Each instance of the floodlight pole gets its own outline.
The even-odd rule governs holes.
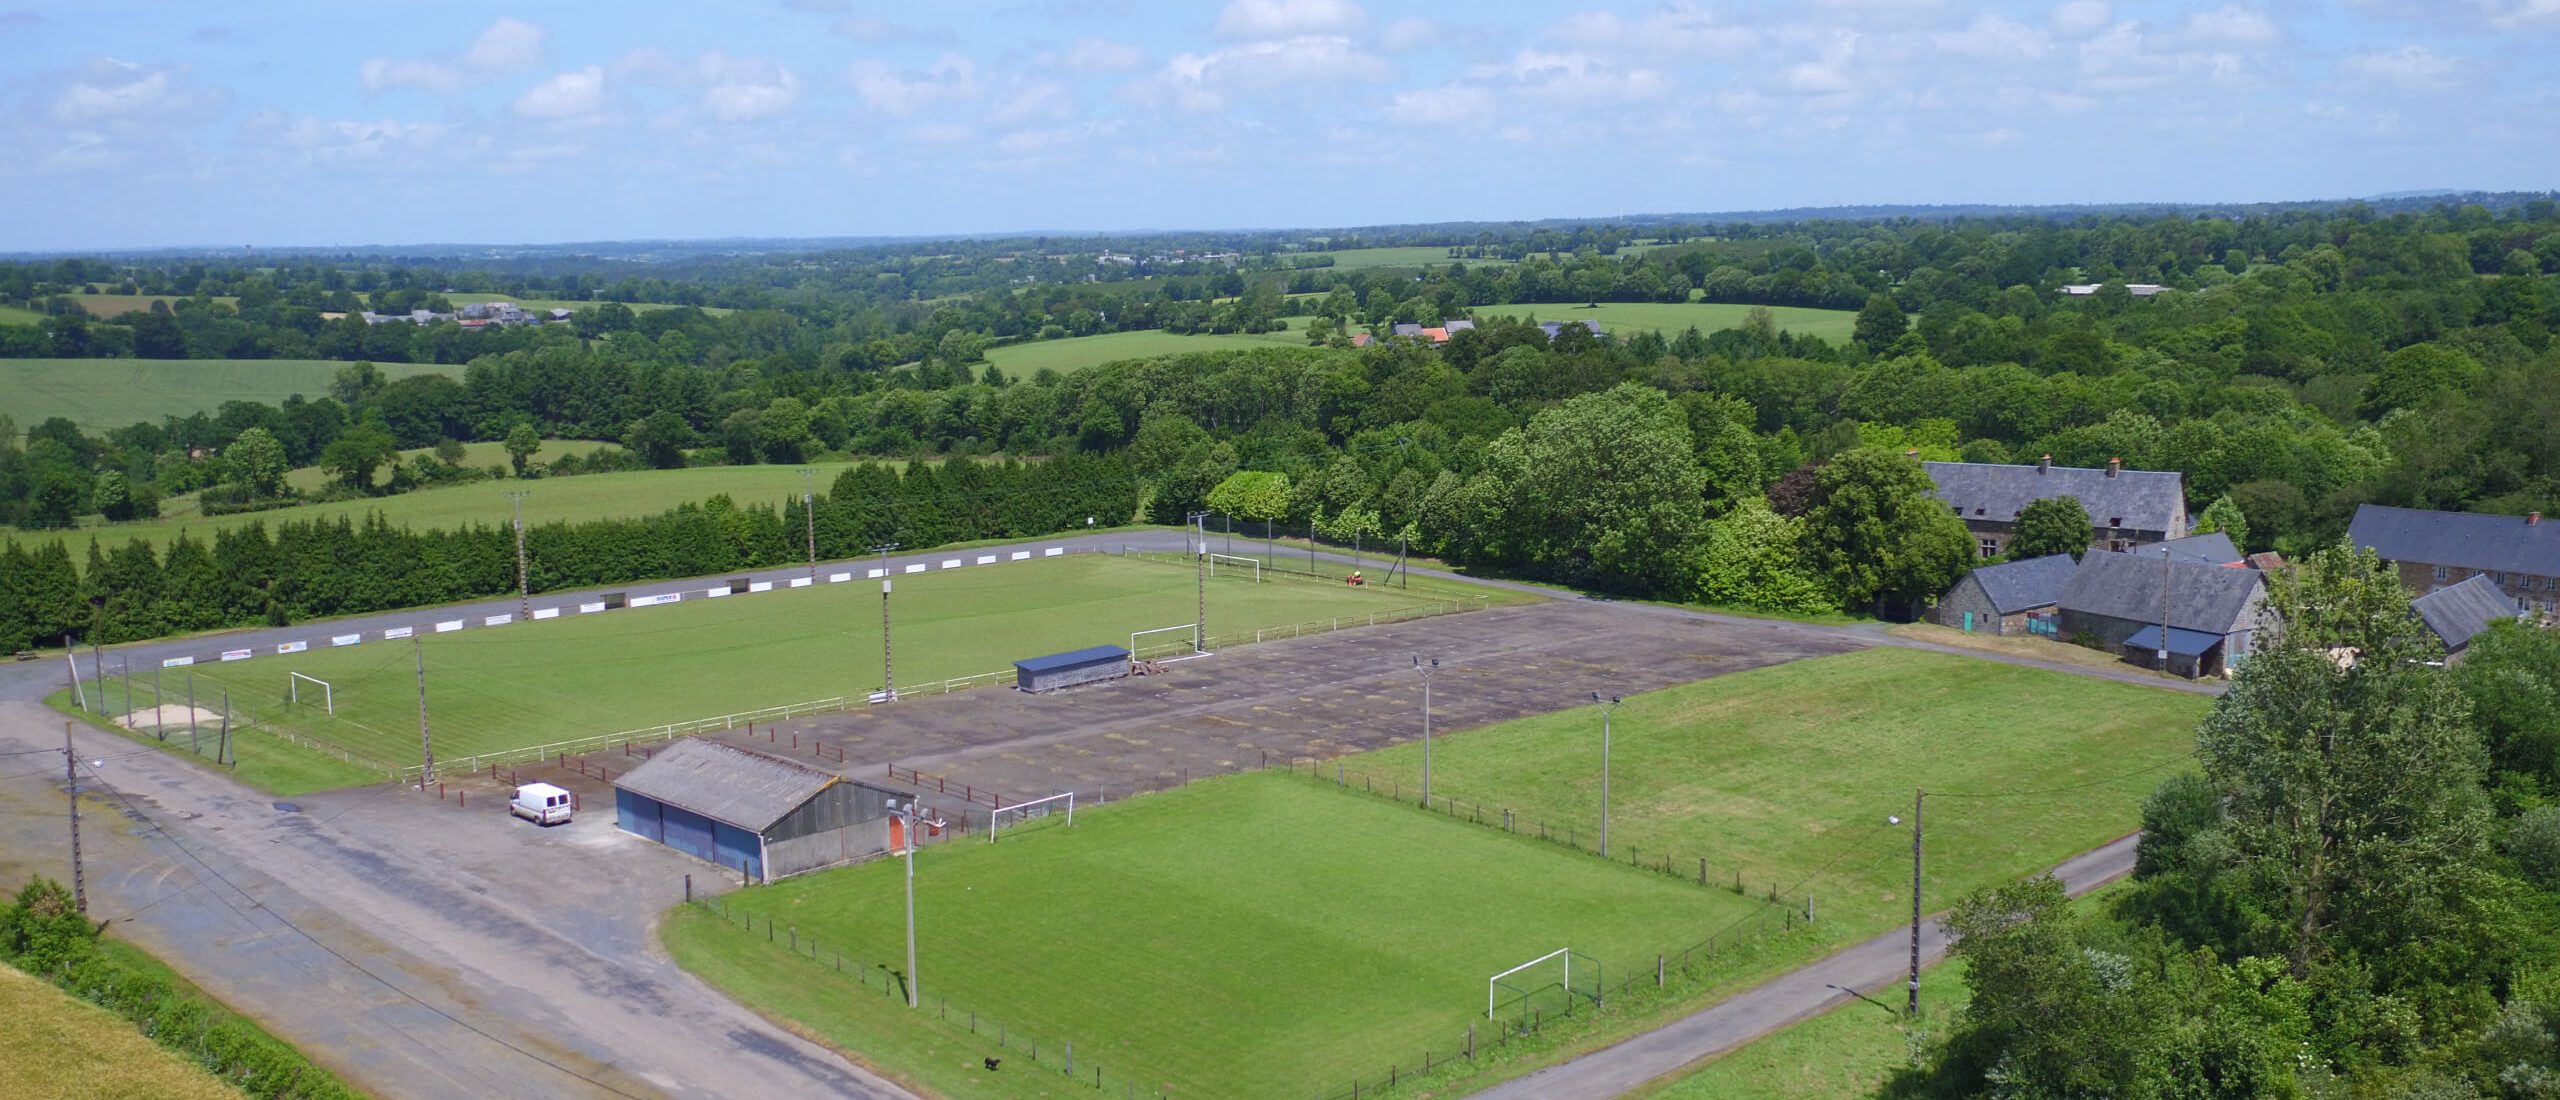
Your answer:
[[[2164,672],[2169,671],[2168,657],[2169,653],[2169,589],[2172,577],[2171,553],[2165,543],[2160,546],[2164,564],[2163,585],[2161,597],[2161,619],[2159,643],[2156,656],[2160,670]]]
[[[520,620],[530,620],[529,587],[524,527],[521,512],[522,499],[527,495],[526,491],[510,491],[503,494],[511,497],[514,505],[514,518],[513,522],[518,573],[520,604]]]
[[[423,661],[423,646],[421,637],[413,633],[412,637],[415,656],[419,696],[419,722],[421,735],[423,764],[419,788],[422,792],[433,779],[434,760],[428,720],[426,677],[426,672]]]
[[[925,821],[918,812],[916,803],[911,799],[899,813],[906,823],[903,832],[905,873],[906,951],[906,980],[908,1005],[912,1009],[920,1007],[920,983],[917,972],[917,955],[913,855],[918,844],[917,827],[924,824],[938,829],[946,823],[941,820]]]
[[[1913,897],[1907,1006],[1906,1013],[1916,1016],[1919,1010],[1922,902],[1921,882],[1923,847],[1922,811],[1925,800],[1925,789],[1915,789],[1913,828]]]
[[[807,542],[808,575],[813,581],[817,574],[815,554],[813,496],[811,482],[814,472],[813,468],[802,468],[800,472],[804,481],[803,505]]]
[[[1206,653],[1206,607],[1205,586],[1208,556],[1205,526],[1206,510],[1189,514],[1187,518],[1192,529],[1191,535],[1196,535],[1195,552],[1195,579],[1197,595],[1194,653]]]
[[[1422,674],[1424,691],[1423,716],[1422,806],[1428,810],[1431,799],[1431,743],[1432,721],[1431,683],[1433,674],[1439,666],[1438,658],[1431,659],[1427,664],[1416,654],[1413,659],[1415,669]]]
[[[889,553],[899,548],[900,544],[892,542],[875,545],[872,549],[881,555],[882,567],[882,617],[884,682],[883,693],[892,701],[895,697],[891,641],[890,595],[892,588],[888,557]]]
[[[1611,722],[1615,710],[1621,704],[1621,698],[1615,695],[1609,696],[1604,702],[1602,696],[1595,691],[1591,694],[1593,702],[1602,706],[1604,717],[1602,767],[1601,772],[1599,849],[1605,859],[1609,856],[1608,830],[1609,818],[1609,789]]]
[[[67,719],[64,724],[64,750],[66,769],[66,788],[69,806],[69,824],[75,907],[79,913],[86,915],[85,892],[85,871],[81,848],[76,755],[74,748],[72,723]]]

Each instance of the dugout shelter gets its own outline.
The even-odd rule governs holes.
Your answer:
[[[776,756],[696,737],[675,740],[614,782],[618,827],[763,882],[857,860],[890,850],[893,830],[887,802],[902,795]]]
[[[1015,662],[1018,689],[1027,692],[1043,692],[1089,683],[1126,677],[1129,672],[1130,650],[1116,645],[1102,645]]]

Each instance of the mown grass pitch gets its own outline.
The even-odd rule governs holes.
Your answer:
[[[2139,828],[2140,800],[2192,755],[2195,727],[2212,703],[2207,696],[1931,652],[1880,647],[1748,671],[1627,698],[1614,717],[1610,800],[1613,855],[1635,846],[1649,863],[1665,850],[1687,861],[1707,857],[1713,879],[1815,894],[1826,932],[1854,939],[1909,918],[1912,804],[1915,788],[1927,788],[1925,902],[1933,912],[1978,887],[2031,875]],[[1578,828],[1586,845],[1597,821],[1602,714],[1588,706],[1443,736],[1434,747],[1434,792]],[[1403,745],[1352,758],[1345,766],[1410,786],[1419,780],[1419,745]]]
[[[1029,827],[993,845],[971,841],[927,847],[915,860],[923,1014],[884,993],[878,963],[903,971],[903,866],[886,860],[730,895],[730,922],[687,908],[670,915],[662,934],[678,961],[753,1006],[791,1019],[891,1072],[951,1095],[1063,1095],[1056,1046],[1072,1040],[1084,1087],[1098,1064],[1114,1097],[1125,1082],[1178,1097],[1307,1097],[1418,1062],[1426,1047],[1445,1057],[1483,1017],[1487,975],[1567,945],[1614,966],[1638,958],[1649,981],[1653,954],[1758,909],[1751,901],[1279,772],[1229,776],[1078,813],[1073,828]],[[764,936],[768,917],[870,974],[868,990]],[[1003,1070],[985,1073],[999,1023],[1009,1031]],[[752,935],[733,918],[739,908],[758,914]],[[1042,1043],[1042,1065],[1027,1064],[1026,1039]],[[968,1033],[967,1012],[980,1013],[978,1036]]]
[[[1640,331],[1655,330],[1669,340],[1693,325],[1703,334],[1743,326],[1753,305],[1718,303],[1603,303],[1595,308],[1578,302],[1486,305],[1474,307],[1473,312],[1480,318],[1508,316],[1524,320],[1533,315],[1540,321],[1597,320],[1613,338],[1622,340]],[[1846,344],[1854,331],[1856,311],[1768,306],[1779,330],[1819,337],[1835,345]]]
[[[1303,316],[1283,318],[1284,330],[1255,334],[1178,334],[1157,330],[1139,330],[1022,343],[988,350],[986,359],[1009,377],[1026,380],[1044,368],[1070,373],[1107,362],[1196,352],[1273,347],[1306,347]]]
[[[93,434],[143,421],[156,423],[164,416],[214,412],[225,401],[238,400],[275,404],[296,393],[315,399],[328,393],[336,372],[349,364],[340,361],[308,360],[0,359],[0,404],[23,430],[54,416],[66,417]],[[459,365],[381,363],[379,367],[390,380],[425,373],[461,374]]]
[[[709,600],[696,592],[672,606],[625,609],[441,634],[422,632],[431,726],[441,760],[838,696],[858,697],[881,687],[880,585],[856,580]],[[1188,623],[1196,616],[1193,570],[1101,554],[1077,554],[898,576],[892,606],[897,679],[906,691],[949,678],[1006,670],[1013,660],[1094,645],[1127,644],[1131,631]],[[199,691],[224,688],[268,722],[390,764],[411,764],[418,755],[416,674],[411,643],[376,638],[358,645],[194,667]],[[1338,616],[1381,613],[1483,589],[1417,581],[1412,589],[1364,589],[1276,575],[1264,584],[1224,573],[1208,584],[1211,629],[1220,634]],[[283,704],[290,671],[330,681],[338,713]],[[310,633],[325,640],[331,628],[320,623]]]

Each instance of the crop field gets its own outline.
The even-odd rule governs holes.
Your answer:
[[[1693,325],[1703,333],[1742,326],[1752,305],[1693,302],[1689,303],[1603,303],[1595,308],[1579,303],[1502,304],[1473,307],[1478,318],[1506,315],[1525,319],[1533,315],[1540,321],[1597,320],[1611,336],[1622,338],[1639,331],[1655,330],[1670,338]],[[1818,337],[1835,344],[1847,343],[1855,329],[1856,311],[1768,306],[1781,330]]]
[[[348,363],[316,360],[0,359],[0,405],[23,429],[55,416],[66,417],[93,433],[169,416],[215,411],[224,401],[243,400],[274,404],[295,393],[314,398],[326,394],[336,373]],[[459,365],[377,363],[387,378],[396,379],[426,373],[461,374]]]
[[[502,492],[525,490],[524,517],[528,524],[645,515],[725,493],[740,505],[777,504],[802,492],[803,482],[796,466],[761,465],[616,472],[528,482],[483,482],[439,487],[386,497],[305,505],[275,510],[208,517],[180,511],[186,498],[168,501],[159,519],[90,526],[69,532],[27,531],[6,536],[29,545],[67,535],[79,541],[94,536],[111,545],[136,537],[162,545],[183,529],[199,539],[209,539],[216,530],[263,522],[270,530],[284,522],[344,516],[359,520],[368,512],[380,512],[390,523],[421,529],[452,529],[476,523],[503,524],[512,518],[512,505]],[[822,492],[849,463],[813,463],[816,484]]]
[[[440,758],[469,756],[773,706],[868,693],[882,686],[879,585],[858,579],[712,600],[697,593],[680,603],[437,634],[422,631],[432,724]],[[1097,553],[901,575],[893,598],[895,670],[903,687],[1009,669],[1013,660],[1094,645],[1128,643],[1130,632],[1191,622],[1196,610],[1192,570]],[[375,639],[359,645],[225,664],[196,664],[197,689],[226,688],[265,722],[392,765],[409,764],[416,751],[417,698],[411,645]],[[1412,590],[1358,589],[1306,579],[1277,577],[1263,584],[1222,574],[1207,587],[1212,624],[1221,634],[1331,617],[1385,612],[1462,594],[1466,586],[1416,584]],[[330,681],[337,715],[283,703],[291,671]]]
[[[1344,1093],[1353,1080],[1461,1047],[1470,1023],[1483,1028],[1488,975],[1568,945],[1604,960],[1642,957],[1649,977],[1653,951],[1759,909],[1752,901],[1272,772],[1228,776],[1077,813],[1073,828],[1033,826],[998,842],[930,845],[915,858],[922,1014],[884,993],[879,962],[903,971],[902,865],[886,860],[729,895],[727,919],[690,906],[670,915],[661,933],[676,960],[747,1003],[793,1020],[893,1073],[948,1095],[1066,1095],[1057,1045],[1073,1041],[1079,1093],[1101,1072],[1106,1094],[1275,1098]],[[845,957],[846,976],[765,939],[768,918]],[[994,1075],[980,1068],[989,1055],[1006,1059]]]
[[[2071,856],[2137,830],[2142,797],[2191,757],[2195,727],[2212,702],[2205,696],[1934,653],[1881,647],[1749,671],[1627,698],[1613,719],[1610,847],[1622,861],[1631,846],[1648,862],[1668,851],[1690,868],[1703,856],[1714,880],[1816,896],[1828,932],[1855,939],[1908,919],[1913,788],[1927,788],[1925,893],[1933,910],[1976,888],[2035,874]],[[1433,759],[1435,792],[1575,828],[1585,846],[1598,820],[1600,712],[1586,706],[1439,738]],[[1350,759],[1347,767],[1410,786],[1419,781],[1419,745],[1403,745]]]
[[[7,965],[0,965],[0,1018],[10,1022],[0,1029],[0,1066],[8,1067],[0,1097],[149,1097],[158,1100],[235,1100],[242,1094],[170,1050],[162,1049],[128,1022]]]
[[[1013,379],[1027,379],[1044,368],[1067,374],[1107,362],[1194,352],[1242,348],[1306,346],[1303,317],[1281,318],[1286,327],[1281,331],[1257,334],[1176,334],[1158,330],[1128,331],[1017,344],[988,350],[987,360]]]

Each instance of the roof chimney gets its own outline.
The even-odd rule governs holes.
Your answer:
[[[2041,456],[2038,463],[2039,473],[2049,472],[2052,464],[2052,457],[2050,453],[2046,453]]]
[[[2106,477],[2115,478],[2120,474],[2122,467],[2121,457],[2111,457],[2108,461]]]

